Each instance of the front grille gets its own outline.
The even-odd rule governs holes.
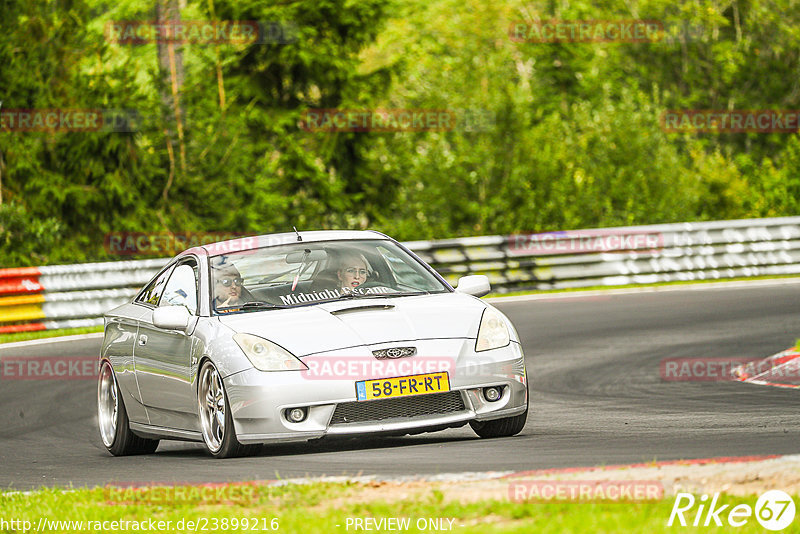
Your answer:
[[[379,400],[355,402],[347,402],[338,404],[331,420],[331,425],[354,423],[375,422],[397,418],[411,418],[459,412],[466,410],[460,391],[449,391],[451,392],[438,393]]]

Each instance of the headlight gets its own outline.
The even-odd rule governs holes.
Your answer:
[[[508,328],[505,319],[493,308],[487,307],[483,314],[479,328],[475,351],[479,352],[507,346],[510,342],[510,337]]]
[[[267,340],[254,335],[240,333],[234,335],[233,338],[256,369],[264,371],[304,370],[308,368],[305,364],[289,352],[281,347]]]

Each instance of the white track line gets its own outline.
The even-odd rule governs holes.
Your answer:
[[[104,334],[103,332],[95,332],[97,333],[92,333],[58,337],[46,338],[37,339],[17,342],[0,344],[0,350],[8,348],[15,348],[29,346],[34,346],[44,344],[68,341],[74,341],[86,339],[102,338]]]
[[[747,281],[690,283],[659,286],[652,286],[637,288],[624,288],[616,289],[612,288],[599,290],[581,291],[580,290],[548,293],[539,293],[528,295],[509,296],[507,297],[499,296],[483,299],[492,302],[520,302],[540,300],[582,298],[587,297],[659,292],[690,291],[698,291],[724,289],[739,289],[757,287],[764,287],[795,284],[800,284],[800,277],[791,278],[771,279]]]

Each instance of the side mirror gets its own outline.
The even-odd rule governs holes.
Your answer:
[[[156,308],[153,313],[153,322],[154,326],[161,329],[185,331],[189,325],[190,317],[189,311],[183,306],[174,305]]]
[[[468,294],[478,297],[488,294],[491,290],[490,282],[486,275],[467,275],[459,278],[458,283],[456,288],[456,292]]]

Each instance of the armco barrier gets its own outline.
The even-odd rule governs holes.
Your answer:
[[[499,236],[489,236],[406,243],[409,248],[432,265],[453,285],[461,275],[486,274],[497,292],[527,289],[552,289],[757,276],[800,274],[800,217],[670,224]],[[168,259],[146,260],[0,270],[0,333],[99,325],[105,311],[130,299]]]
[[[406,245],[431,264],[452,283],[465,274],[486,274],[497,291],[502,292],[526,289],[562,289],[571,288],[773,275],[790,275],[800,273],[800,217],[670,224],[499,236],[472,237],[428,242],[411,242]]]
[[[102,316],[104,312],[128,300],[167,262],[166,258],[153,260],[129,261],[7,269],[0,269],[0,333],[92,326],[102,324]]]

